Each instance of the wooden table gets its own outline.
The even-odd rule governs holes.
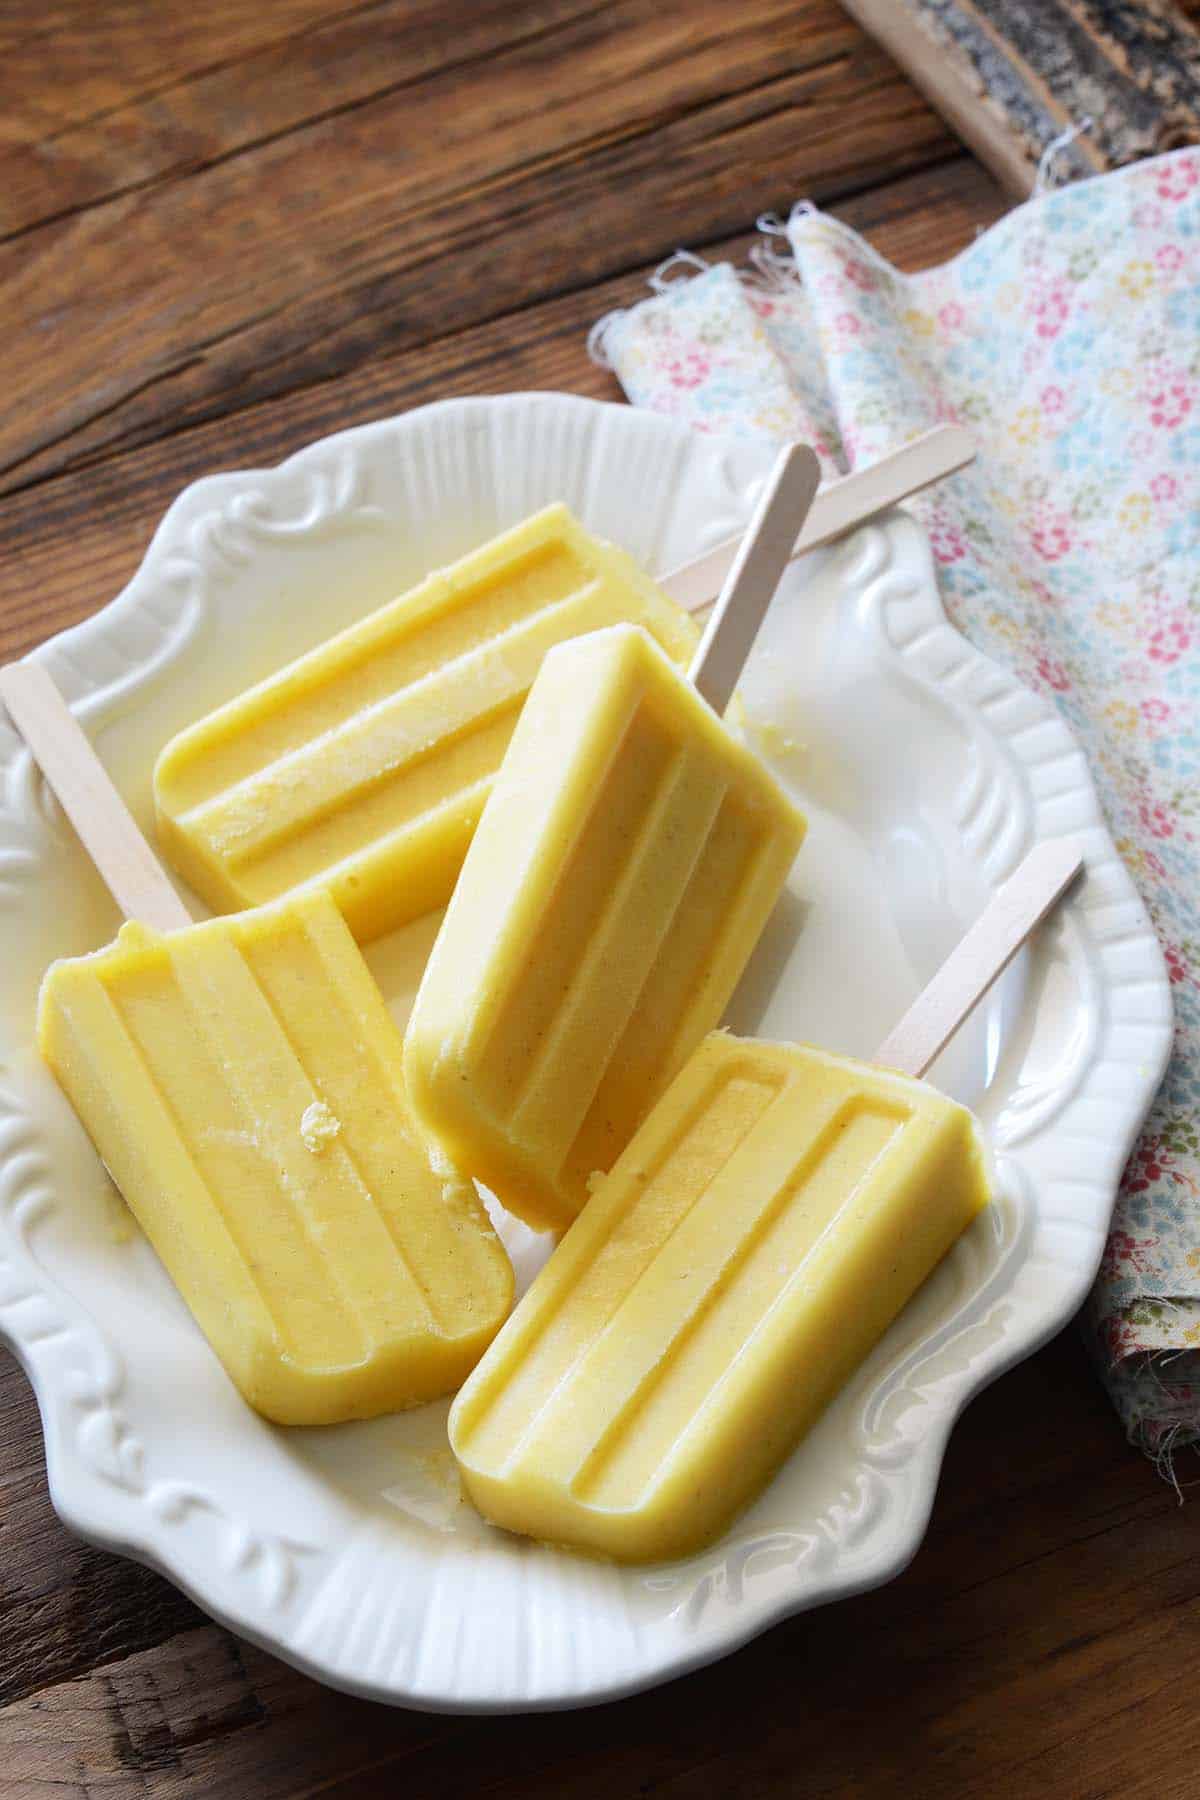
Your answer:
[[[1004,209],[1000,191],[833,0],[374,0],[41,0],[0,0],[0,654],[15,655],[103,603],[130,576],[154,523],[183,483],[219,468],[275,461],[319,434],[446,395],[550,386],[613,399],[616,384],[586,358],[585,329],[602,311],[641,295],[647,272],[677,245],[738,257],[757,215],[808,195],[866,232],[883,253],[910,269],[951,254]],[[1200,1579],[1195,1517],[1123,1438],[1072,1329],[978,1400],[955,1432],[927,1540],[907,1573],[882,1591],[784,1624],[726,1663],[645,1697],[580,1714],[478,1721],[391,1711],[330,1693],[217,1628],[163,1580],[68,1536],[49,1507],[37,1410],[21,1371],[0,1352],[0,1793],[5,1800],[195,1794],[207,1800],[480,1793],[490,1797],[753,1796],[1193,1796],[1200,1792]]]

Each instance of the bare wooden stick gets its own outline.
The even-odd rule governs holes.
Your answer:
[[[168,879],[48,672],[39,663],[23,662],[0,668],[0,697],[102,877],[125,916],[166,932],[192,923],[190,915]]]
[[[915,1077],[922,1077],[957,1029],[1011,961],[1018,950],[1078,875],[1084,860],[1077,840],[1066,838],[1043,842],[1028,854],[877,1051],[874,1061]]]
[[[830,542],[874,516],[966,466],[976,455],[972,434],[960,426],[936,426],[870,466],[831,483],[819,490],[790,553],[793,559]],[[737,537],[728,539],[693,560],[658,578],[658,584],[680,605],[691,612],[704,609],[719,592],[744,539]]]
[[[789,559],[796,536],[816,494],[820,472],[818,458],[808,445],[794,444],[782,449],[734,560],[689,671],[689,677],[703,698],[719,713],[724,713],[768,606]]]

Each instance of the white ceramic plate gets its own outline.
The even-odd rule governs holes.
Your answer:
[[[429,1708],[497,1710],[571,1705],[623,1694],[722,1655],[784,1615],[887,1580],[912,1556],[929,1514],[947,1431],[975,1391],[1047,1338],[1080,1305],[1098,1264],[1120,1168],[1164,1066],[1170,1026],[1167,980],[1144,912],[1104,830],[1083,759],[1051,710],[974,652],[944,620],[921,531],[899,513],[791,571],[778,596],[743,690],[763,746],[808,808],[812,828],[787,892],[730,1010],[735,1028],[867,1054],[1030,843],[1045,834],[1082,833],[1089,878],[952,1047],[934,1077],[981,1112],[996,1151],[1001,1191],[756,1505],[715,1548],[684,1563],[620,1571],[497,1534],[461,1499],[444,1438],[444,1405],[368,1424],[290,1433],[267,1426],[242,1405],[108,1183],[73,1115],[30,1048],[36,988],[48,960],[105,943],[117,924],[111,906],[7,726],[0,726],[0,923],[0,1322],[38,1391],[55,1507],[74,1530],[159,1568],[222,1621],[323,1679],[374,1698]],[[540,504],[564,496],[589,526],[663,570],[739,529],[770,452],[703,439],[652,416],[555,395],[450,402],[323,440],[273,471],[224,474],[191,486],[170,509],[132,583],[110,606],[41,650],[147,829],[151,764],[179,726]],[[377,945],[370,961],[402,1018],[430,935],[425,926]],[[545,1250],[520,1226],[505,1230],[525,1280]]]

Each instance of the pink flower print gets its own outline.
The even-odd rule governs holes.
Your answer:
[[[1041,393],[1039,397],[1041,406],[1045,413],[1053,415],[1062,411],[1065,403],[1065,397],[1063,391],[1058,386],[1047,386]]]
[[[1170,839],[1175,833],[1175,823],[1164,806],[1144,799],[1138,806],[1138,816],[1144,830],[1152,836],[1160,840]]]
[[[1138,1348],[1137,1328],[1124,1311],[1106,1318],[1101,1329],[1102,1340],[1113,1365]]]
[[[1159,1159],[1161,1152],[1160,1140],[1156,1136],[1146,1135],[1138,1143],[1125,1169],[1121,1185],[1124,1192],[1134,1194],[1144,1192],[1156,1181],[1161,1178],[1162,1168]]]
[[[943,328],[949,331],[956,329],[964,323],[966,315],[962,305],[955,301],[951,301],[942,306],[937,315],[939,321]]]
[[[1178,661],[1191,646],[1192,632],[1186,614],[1180,612],[1156,625],[1150,634],[1147,646],[1147,654],[1152,661],[1162,665],[1170,665]]]
[[[662,367],[663,374],[673,387],[686,390],[696,388],[702,384],[711,371],[711,359],[699,351],[686,351],[663,361]]]
[[[878,285],[878,278],[874,270],[860,258],[848,256],[842,260],[842,269],[847,280],[864,292],[873,291]]]
[[[1200,181],[1200,172],[1194,159],[1181,157],[1164,167],[1159,174],[1156,186],[1157,193],[1163,200],[1178,202],[1186,198]]]
[[[838,330],[844,334],[850,336],[858,335],[862,328],[860,321],[854,313],[844,311],[835,316],[834,323]]]
[[[1189,971],[1181,951],[1175,946],[1168,943],[1163,946],[1164,958],[1171,983],[1177,985],[1188,979]]]
[[[1036,658],[1035,667],[1043,682],[1056,692],[1062,693],[1068,691],[1071,685],[1070,678],[1063,664],[1044,652]]]
[[[1157,428],[1171,430],[1178,427],[1191,411],[1192,401],[1188,385],[1182,378],[1177,378],[1164,382],[1147,391],[1144,397],[1149,407],[1150,423]]]
[[[749,304],[756,315],[761,318],[769,318],[775,313],[775,302],[763,296],[750,293],[749,298]]]
[[[1165,701],[1155,696],[1142,701],[1140,709],[1143,719],[1152,727],[1169,723],[1171,716],[1171,709]]]
[[[1149,490],[1153,498],[1160,503],[1168,502],[1176,498],[1178,493],[1178,483],[1176,478],[1168,473],[1159,473],[1153,477],[1149,485]]]
[[[1158,266],[1163,272],[1170,273],[1177,271],[1182,267],[1184,259],[1183,254],[1179,247],[1172,243],[1161,245],[1155,253],[1155,260]]]
[[[1164,219],[1163,209],[1159,206],[1152,204],[1143,204],[1134,208],[1131,215],[1132,222],[1135,227],[1146,230],[1155,230],[1162,226]]]
[[[1100,1273],[1109,1278],[1116,1276],[1122,1271],[1122,1266],[1136,1274],[1145,1274],[1151,1271],[1154,1263],[1147,1253],[1158,1247],[1159,1240],[1154,1237],[1139,1239],[1121,1230],[1114,1230],[1107,1240]]]
[[[936,559],[943,564],[951,564],[963,558],[966,553],[966,544],[958,528],[944,519],[936,518],[929,527],[931,545]]]
[[[1071,548],[1072,542],[1067,519],[1063,516],[1046,512],[1031,532],[1031,542],[1037,553],[1048,562],[1059,561]]]
[[[1037,335],[1044,339],[1051,339],[1057,336],[1068,316],[1069,304],[1065,287],[1061,284],[1055,284],[1042,290],[1033,301],[1032,311],[1036,324]]]
[[[1160,857],[1152,850],[1145,848],[1142,853],[1142,858],[1145,867],[1154,878],[1161,881],[1166,879],[1166,868]]]
[[[1121,1183],[1123,1191],[1133,1194],[1144,1192],[1154,1184],[1167,1178],[1180,1185],[1187,1185],[1188,1177],[1178,1168],[1178,1157],[1171,1140],[1171,1121],[1164,1132],[1146,1135],[1140,1140],[1126,1169]],[[1152,1247],[1156,1240],[1146,1240],[1146,1248]]]

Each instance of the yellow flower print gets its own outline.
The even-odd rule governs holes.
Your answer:
[[[1039,410],[1032,406],[1022,406],[1016,413],[1010,425],[1010,434],[1019,444],[1030,444],[1036,442],[1041,432],[1042,419]]]
[[[1131,608],[1128,604],[1110,601],[1100,601],[1096,607],[1093,615],[1096,625],[1105,630],[1116,632],[1124,628],[1131,628],[1134,622]]]
[[[1104,708],[1104,715],[1119,732],[1130,733],[1136,730],[1140,718],[1137,709],[1126,701],[1113,700]]]
[[[1185,1346],[1195,1346],[1200,1345],[1200,1324],[1196,1324],[1188,1328],[1183,1334],[1182,1341]]]
[[[1130,298],[1139,299],[1149,292],[1154,280],[1154,269],[1150,263],[1142,259],[1135,259],[1128,263],[1118,278],[1119,285]]]
[[[1021,640],[1022,632],[1018,620],[1010,615],[993,612],[987,616],[987,623],[990,631],[998,638],[1016,646]]]
[[[1011,312],[1018,303],[1021,291],[1017,283],[1010,282],[1001,285],[996,291],[995,300],[996,308],[1002,312]]]
[[[1134,372],[1125,366],[1118,368],[1107,368],[1100,374],[1099,385],[1100,391],[1107,396],[1124,397],[1133,392],[1135,384]]]
[[[1118,524],[1124,529],[1134,532],[1140,531],[1149,523],[1151,514],[1150,500],[1147,494],[1139,492],[1125,496],[1118,508],[1117,515]]]
[[[902,315],[902,322],[913,334],[923,337],[932,336],[934,329],[934,320],[932,315],[919,309],[909,307]]]
[[[1123,838],[1117,841],[1116,849],[1129,872],[1136,880],[1149,874],[1149,867],[1144,850],[1131,839]]]

